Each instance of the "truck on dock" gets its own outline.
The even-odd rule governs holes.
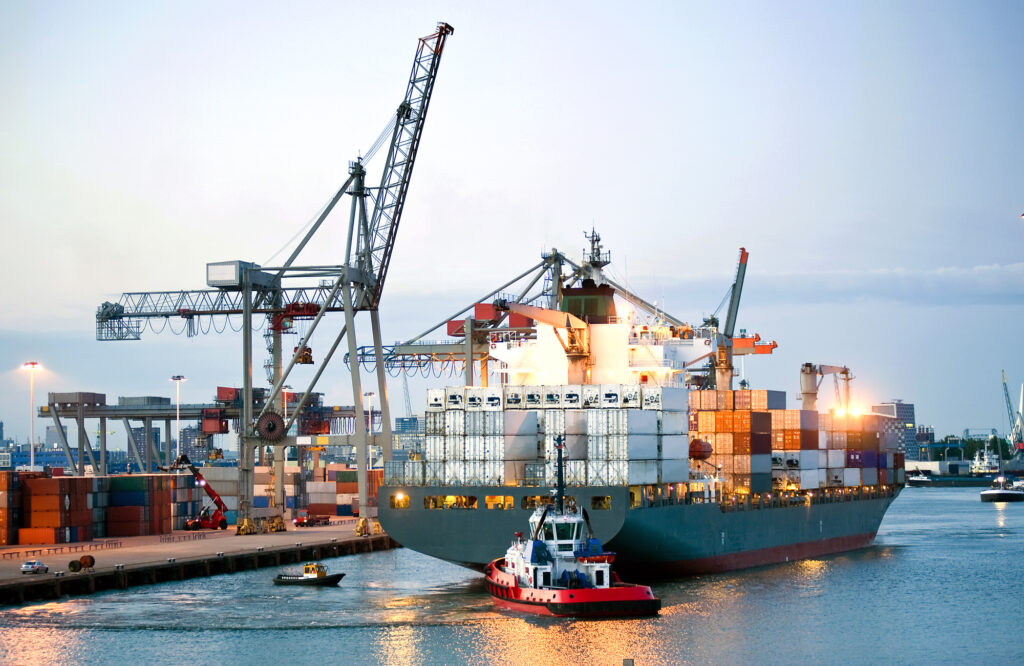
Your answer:
[[[308,510],[302,509],[297,512],[297,514],[293,519],[293,524],[299,527],[325,526],[330,524],[330,517],[325,515],[310,514]]]

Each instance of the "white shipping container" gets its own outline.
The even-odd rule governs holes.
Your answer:
[[[628,384],[626,385],[621,385],[620,393],[622,398],[621,408],[638,409],[642,409],[641,388],[639,384]]]
[[[613,420],[617,427],[618,431],[610,431],[610,434],[653,435],[658,434],[658,413],[653,411],[646,411],[638,409],[622,409],[614,413],[617,417]]]
[[[688,459],[689,455],[689,438],[686,434],[672,435],[665,434],[661,438],[661,442],[662,458],[666,460],[673,459]]]
[[[461,410],[449,410],[445,412],[445,436],[458,435],[465,435],[465,419],[466,413]]]
[[[662,467],[661,480],[662,483],[680,483],[689,481],[689,461],[685,459],[666,459],[661,462]]]
[[[629,459],[629,436],[625,435],[607,435],[608,447],[608,461],[625,461]]]
[[[543,407],[546,409],[557,409],[559,410],[563,408],[563,386],[543,386]]]
[[[501,485],[503,482],[503,477],[504,463],[499,460],[484,460],[484,478],[483,483],[486,485]]]
[[[565,433],[565,411],[558,409],[549,409],[544,412],[544,431],[546,435],[556,435]]]
[[[817,453],[818,453],[818,458],[817,467],[820,469],[824,469],[828,467],[828,451],[819,449]]]
[[[462,410],[465,406],[465,387],[445,387],[445,410]]]
[[[482,435],[467,435],[465,441],[464,460],[483,461],[486,457],[485,437]]]
[[[648,484],[658,484],[658,461],[654,460],[629,460],[627,470],[627,481],[629,485]]]
[[[446,459],[449,461],[462,461],[466,459],[466,437],[462,435],[454,435],[445,437],[445,443]]]
[[[500,387],[487,387],[482,389],[483,393],[483,410],[491,412],[497,412],[503,409],[503,402],[504,390]]]
[[[771,454],[772,470],[781,470],[786,468],[785,451],[773,450]]]
[[[444,435],[426,435],[424,439],[424,459],[430,461],[442,461],[446,459],[445,440]]]
[[[504,414],[500,411],[487,411],[483,413],[484,421],[484,425],[483,434],[488,435],[504,435]]]
[[[306,484],[306,489],[307,493],[312,494],[316,493],[321,494],[325,493],[334,494],[336,493],[336,482],[332,481],[327,482],[309,481]]]
[[[481,460],[474,460],[464,462],[464,470],[462,478],[463,483],[470,485],[482,485],[485,481],[485,463]]]
[[[607,461],[609,457],[608,435],[588,435],[587,446],[587,459],[593,461]]]
[[[504,389],[504,400],[506,409],[521,409],[525,408],[525,394],[524,387],[518,386],[506,386]]]
[[[607,479],[609,485],[626,485],[628,478],[629,462],[625,460],[608,461]]]
[[[670,435],[687,434],[689,425],[687,412],[670,412],[666,411],[659,414],[659,432],[664,435]]]
[[[464,434],[469,435],[484,435],[484,414],[483,410],[471,411],[468,408],[464,413]],[[459,412],[452,412],[455,414],[461,413]]]
[[[462,485],[465,473],[465,461],[448,461],[444,463],[444,481],[445,485]]]
[[[783,451],[784,463],[784,468],[788,470],[801,469],[800,460],[800,451]]]
[[[826,484],[830,487],[838,487],[843,486],[844,476],[844,468],[831,468],[826,469]]]
[[[582,385],[581,390],[582,406],[586,409],[601,408],[601,385]]]
[[[424,468],[423,461],[406,461],[404,464],[404,471],[405,483],[412,485],[419,485],[423,483],[423,470]]]
[[[596,460],[592,458],[587,461],[586,469],[587,475],[587,485],[596,486],[608,485],[609,468],[607,460]]]
[[[335,505],[350,505],[354,503],[358,503],[358,494],[345,493],[343,494],[336,494],[335,501]]]
[[[500,461],[504,459],[504,454],[505,448],[504,441],[504,437],[500,435],[486,435],[484,443],[484,459],[490,461]]]
[[[484,389],[481,387],[466,387],[464,391],[465,407],[466,411],[482,411],[484,406]]]
[[[824,450],[828,449],[828,443],[829,435],[827,431],[818,430],[818,446],[819,450]]]
[[[524,406],[529,409],[539,409],[543,407],[543,398],[542,387],[538,386],[524,386]]]
[[[847,487],[855,487],[861,485],[861,468],[843,468],[843,485]]]
[[[583,407],[582,398],[582,390],[580,385],[567,385],[563,387],[563,397],[562,399],[563,407],[567,409],[579,409]]]
[[[586,485],[587,481],[587,464],[585,460],[571,460],[564,463],[564,476],[566,485],[579,486]]]
[[[600,407],[608,409],[617,409],[622,407],[622,403],[621,386],[616,384],[600,385]]]
[[[428,389],[427,393],[426,412],[434,412],[443,411],[445,407],[445,389]]]
[[[827,463],[824,467],[831,468],[841,468],[845,466],[846,462],[846,450],[839,450],[829,449],[827,452]]]

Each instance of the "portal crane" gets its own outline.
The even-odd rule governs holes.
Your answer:
[[[346,333],[351,354],[356,354],[354,315],[361,310],[370,312],[385,442],[391,443],[391,425],[381,348],[378,309],[440,61],[451,26],[441,22],[434,33],[419,40],[405,94],[389,124],[367,154],[366,161],[391,137],[379,188],[365,187],[365,162],[361,158],[349,164],[349,176],[284,263],[277,267],[262,267],[242,260],[207,265],[207,283],[212,290],[132,293],[123,294],[118,303],[103,303],[96,312],[97,340],[138,340],[144,325],[181,318],[189,335],[214,330],[213,315],[241,314],[243,351],[243,412],[240,424],[242,443],[239,453],[239,521],[252,517],[254,451],[264,445],[284,446],[283,437],[298,417]],[[325,355],[286,423],[276,403],[293,367],[312,360],[307,344],[326,312],[345,312],[345,323]],[[343,265],[296,266],[295,261],[345,194],[353,196]],[[271,368],[273,388],[260,414],[254,414],[252,396],[252,339],[254,315],[266,315],[270,321],[272,355]],[[293,317],[312,320],[283,370],[281,335]],[[356,419],[359,459],[359,491],[362,502],[366,500],[366,426],[361,419]],[[351,375],[356,413],[364,413],[359,373],[353,369]],[[283,468],[276,471],[275,505],[283,510]],[[319,286],[285,287],[284,280],[319,280]],[[373,202],[372,212],[367,215],[366,200]],[[275,467],[284,458],[275,454]],[[384,456],[391,458],[389,445]]]
[[[821,365],[815,365],[811,363],[804,363],[801,367],[800,381],[803,410],[817,410],[817,398],[820,385],[826,375],[833,375],[835,383],[836,405],[847,413],[850,409],[850,382],[854,377],[847,366]],[[844,384],[844,392],[840,396],[839,383],[841,379]]]
[[[202,529],[216,529],[225,530],[227,526],[226,514],[228,509],[218,493],[212,488],[199,471],[191,462],[187,455],[182,454],[169,466],[159,468],[165,471],[171,471],[181,469],[187,469],[192,473],[197,485],[202,487],[214,505],[212,513],[208,507],[204,507],[199,516],[187,519],[185,523],[185,530],[196,531]]]

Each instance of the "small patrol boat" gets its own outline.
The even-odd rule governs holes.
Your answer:
[[[1011,483],[1003,476],[999,476],[995,480],[991,488],[980,493],[981,502],[1015,502],[1024,501],[1024,485],[1019,481]]]
[[[327,574],[327,569],[322,563],[306,563],[303,568],[303,574],[280,574],[273,579],[274,585],[295,585],[318,586],[336,586],[344,576],[344,573]]]
[[[558,445],[558,486],[554,508],[549,504],[537,509],[529,520],[531,537],[525,540],[519,531],[504,557],[490,562],[486,568],[486,585],[497,605],[515,610],[562,617],[612,617],[657,615],[662,603],[647,586],[621,582],[612,570],[615,554],[604,550],[599,540],[594,538],[586,510],[582,509],[582,515],[565,510],[561,449]]]

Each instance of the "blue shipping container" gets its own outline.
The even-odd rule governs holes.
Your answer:
[[[145,491],[132,490],[134,491],[110,491],[110,506],[148,506],[149,494]]]
[[[253,506],[256,508],[268,508],[270,505],[269,500],[269,496],[257,496],[253,498]]]

